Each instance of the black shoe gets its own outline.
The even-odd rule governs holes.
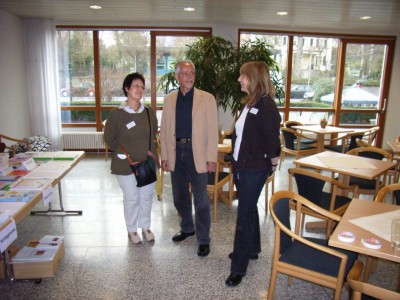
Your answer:
[[[194,230],[193,232],[187,233],[180,231],[182,232],[180,232],[174,236],[173,236],[172,240],[175,242],[179,242],[184,240],[189,237],[195,235],[195,234]]]
[[[201,244],[200,246],[199,244],[198,250],[197,252],[198,256],[204,257],[208,255],[210,252],[210,248],[209,244]]]
[[[242,275],[238,275],[234,274],[231,273],[227,279],[226,278],[225,284],[230,287],[234,287],[240,284],[242,280],[243,276]]]
[[[250,256],[250,260],[257,260],[258,258],[258,254],[251,254]],[[229,254],[228,256],[231,260],[233,258],[233,252]]]

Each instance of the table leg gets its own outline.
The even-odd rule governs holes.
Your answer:
[[[56,210],[57,209],[52,209],[52,204],[50,201],[48,210],[42,211],[31,211],[31,215],[39,215],[58,216],[77,215],[82,215],[82,210],[65,210],[63,206],[62,196],[61,181],[58,184],[59,195],[60,209]]]

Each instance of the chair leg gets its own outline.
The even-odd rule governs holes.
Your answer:
[[[283,161],[285,158],[285,152],[283,151],[281,151],[279,162],[279,171],[281,169],[281,165]]]
[[[272,300],[274,299],[274,295],[276,283],[277,277],[277,273],[274,267],[273,267],[271,271],[270,281],[269,286],[267,298],[268,300]]]
[[[218,194],[218,190],[216,186],[214,187],[213,204],[213,222],[216,223],[217,219],[217,210]]]

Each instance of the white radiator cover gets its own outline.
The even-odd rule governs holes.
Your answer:
[[[63,132],[62,137],[63,149],[66,150],[95,149],[105,149],[104,134],[103,132]]]

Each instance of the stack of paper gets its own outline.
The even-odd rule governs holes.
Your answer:
[[[43,178],[49,178],[54,179],[58,178],[64,174],[71,166],[72,162],[68,161],[49,161],[40,165],[30,172],[24,176],[25,179],[38,178],[38,179]]]
[[[57,250],[53,249],[39,250],[33,247],[29,247],[25,246],[12,258],[12,262],[15,263],[31,262],[40,261],[49,261],[53,260],[56,254]]]
[[[27,202],[37,195],[38,191],[20,191],[12,190],[6,191],[0,190],[0,202]]]
[[[22,178],[24,179],[19,180],[11,185],[11,190],[44,190],[51,184],[52,180],[48,179],[28,179]]]

